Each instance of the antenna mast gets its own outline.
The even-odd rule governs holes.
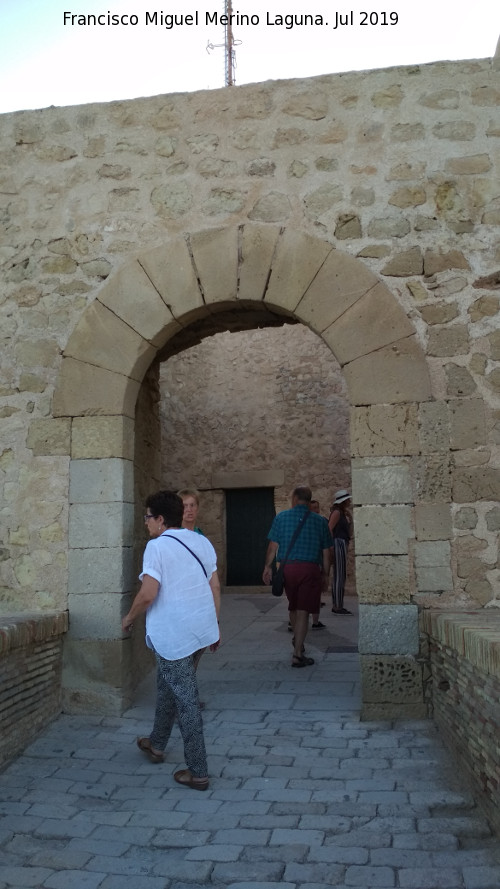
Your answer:
[[[232,0],[225,0],[225,12],[226,16],[225,35],[225,86],[235,86],[235,71],[236,65],[235,52],[234,48],[235,44],[232,27]]]

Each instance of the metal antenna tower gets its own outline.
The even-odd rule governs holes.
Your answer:
[[[243,41],[234,39],[231,19],[233,14],[232,9],[232,0],[225,0],[224,5],[224,14],[226,23],[224,27],[224,35],[225,37],[224,44],[214,44],[209,41],[206,48],[208,52],[216,48],[223,47],[225,52],[225,86],[234,86],[236,82],[235,78],[236,60],[236,56],[235,47]]]

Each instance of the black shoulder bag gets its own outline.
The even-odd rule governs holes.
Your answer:
[[[292,548],[298,537],[309,515],[309,511],[308,509],[296,528],[286,552],[284,559],[280,563],[280,565],[272,579],[272,594],[277,597],[282,596],[284,589],[284,568]]]

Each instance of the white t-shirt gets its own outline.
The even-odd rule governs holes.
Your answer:
[[[187,529],[168,529],[163,535],[149,541],[145,549],[141,579],[147,574],[160,583],[158,595],[146,612],[146,644],[167,660],[179,660],[219,640],[219,631],[213,595],[208,581],[216,569],[216,553],[211,543],[206,537]],[[178,538],[194,552],[202,562],[206,572],[206,578],[200,564],[188,550],[176,540],[169,539],[169,536]]]

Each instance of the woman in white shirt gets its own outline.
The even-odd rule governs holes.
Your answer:
[[[182,737],[187,768],[174,773],[176,782],[194,789],[207,790],[209,783],[202,719],[193,654],[208,645],[214,651],[219,645],[218,617],[220,606],[220,587],[216,567],[216,553],[208,539],[190,530],[181,528],[183,513],[183,500],[172,491],[160,491],[147,497],[145,520],[151,539],[145,549],[141,578],[142,584],[129,612],[122,620],[122,628],[126,632],[130,630],[136,617],[146,611],[146,644],[154,651],[157,663],[157,695],[154,726],[149,737],[139,738],[137,744],[153,763],[162,762],[174,721],[177,716]]]

